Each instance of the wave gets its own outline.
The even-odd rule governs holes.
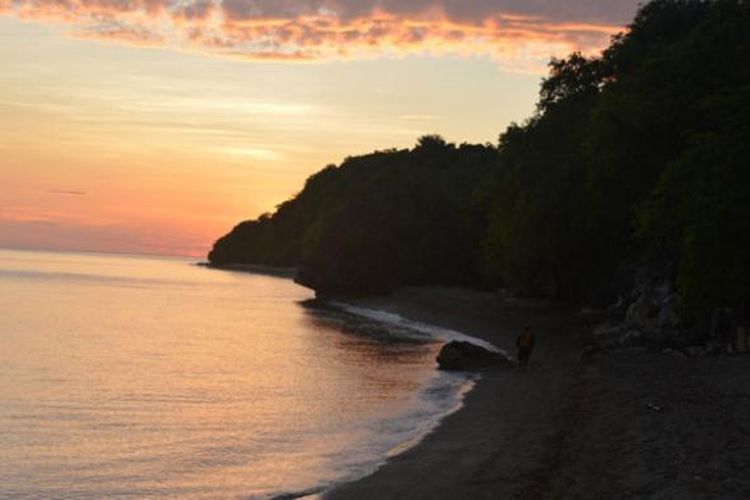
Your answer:
[[[439,425],[442,420],[462,408],[464,399],[482,376],[476,373],[456,371],[436,370],[418,391],[419,404],[407,412],[392,418],[367,423],[369,433],[381,442],[376,446],[380,451],[380,459],[374,462],[354,464],[349,462],[349,473],[332,484],[299,492],[279,494],[273,498],[296,498],[310,494],[312,498],[319,498],[318,494],[345,483],[357,480],[375,472],[390,459],[407,451],[417,445]],[[338,301],[322,301],[314,300],[306,304],[317,309],[328,309],[343,315],[366,320],[378,326],[379,333],[375,332],[382,340],[383,330],[390,336],[399,338],[403,341],[434,342],[467,341],[508,357],[508,353],[486,341],[455,330],[408,319],[395,313]],[[367,335],[372,334],[365,323],[364,332],[359,332]]]
[[[388,326],[396,327],[396,331],[407,336],[427,337],[445,342],[456,341],[463,341],[470,342],[510,358],[507,352],[486,341],[455,330],[407,319],[398,314],[378,309],[369,308],[337,301],[329,301],[328,304],[335,308],[342,310],[356,316],[363,317]]]

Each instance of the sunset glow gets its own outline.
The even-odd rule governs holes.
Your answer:
[[[214,239],[240,221],[268,211],[300,190],[308,175],[347,156],[384,148],[412,146],[419,135],[438,132],[453,142],[494,142],[509,122],[524,120],[531,112],[547,59],[574,51],[596,52],[632,17],[637,2],[603,2],[598,6],[542,2],[530,7],[521,2],[257,1],[10,1],[0,0],[0,52],[4,67],[0,77],[0,181],[4,187],[0,200],[0,246],[105,251],[204,255]]]

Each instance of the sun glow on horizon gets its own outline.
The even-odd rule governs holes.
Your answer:
[[[239,222],[269,211],[299,191],[310,174],[345,157],[393,147],[411,147],[419,136],[436,132],[455,142],[496,142],[498,134],[511,122],[523,120],[532,113],[540,76],[539,72],[505,71],[494,52],[453,44],[444,52],[439,45],[451,37],[445,33],[414,40],[411,48],[392,57],[386,32],[369,55],[330,57],[332,44],[311,46],[326,53],[313,64],[270,60],[263,62],[206,55],[212,51],[177,50],[168,44],[149,43],[139,47],[104,36],[110,43],[70,36],[71,30],[89,11],[49,18],[33,12],[26,2],[0,2],[0,55],[5,63],[0,82],[0,180],[5,188],[0,196],[0,246],[202,256],[214,240]],[[542,51],[566,51],[578,43],[594,45],[570,34],[589,31],[605,42],[611,30],[606,22],[575,23],[573,19],[551,20],[556,35],[544,41]],[[540,55],[529,47],[543,39],[530,35],[512,47],[515,55],[533,67]],[[415,30],[430,20],[413,12],[398,18]],[[236,28],[245,30],[267,24],[268,20],[236,19]],[[453,15],[452,21],[469,30],[487,29]],[[363,22],[359,20],[341,17],[337,23]]]

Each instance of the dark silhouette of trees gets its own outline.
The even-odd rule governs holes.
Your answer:
[[[242,223],[217,242],[209,256],[210,261],[216,263],[246,263],[299,267],[298,281],[323,293],[376,293],[411,284],[452,284],[470,286],[480,285],[482,278],[479,269],[479,249],[484,227],[474,210],[472,194],[476,186],[487,174],[498,157],[494,147],[448,144],[440,136],[424,136],[412,150],[378,152],[364,156],[347,158],[339,167],[330,166],[309,178],[302,193],[281,205],[272,216]]]
[[[530,290],[545,288],[566,300],[592,300],[605,295],[621,267],[634,264],[673,265],[678,271],[678,282],[689,307],[703,311],[720,304],[732,304],[749,295],[748,205],[748,86],[750,82],[750,6],[738,0],[656,0],[642,7],[628,31],[616,37],[599,58],[586,58],[578,54],[550,63],[550,75],[542,84],[537,114],[522,126],[515,125],[502,135],[485,248],[487,268],[513,286]]]
[[[209,257],[214,262],[240,262],[300,266],[299,282],[325,292],[372,293],[412,284],[503,285],[564,300],[605,302],[615,297],[623,271],[644,265],[673,269],[686,307],[698,315],[718,306],[734,306],[750,298],[750,4],[740,0],[655,0],[642,7],[627,31],[613,38],[611,45],[596,58],[575,54],[551,61],[549,76],[542,82],[536,113],[523,124],[513,124],[501,135],[498,147],[447,144],[440,136],[423,136],[412,150],[391,150],[347,159],[338,167],[330,166],[309,178],[303,190],[269,216],[242,223],[217,242]]]

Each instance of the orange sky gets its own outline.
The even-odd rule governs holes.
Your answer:
[[[160,0],[0,1],[0,183],[0,246],[204,256],[213,241],[241,220],[258,216],[298,192],[308,175],[349,155],[393,147],[409,147],[424,133],[440,133],[451,141],[492,142],[509,123],[530,116],[546,59],[575,50],[594,51],[606,45],[609,36],[633,14],[635,2],[621,10],[610,15],[605,6],[562,9],[549,1],[549,13],[526,11],[523,2],[358,2],[241,0],[164,2]]]

